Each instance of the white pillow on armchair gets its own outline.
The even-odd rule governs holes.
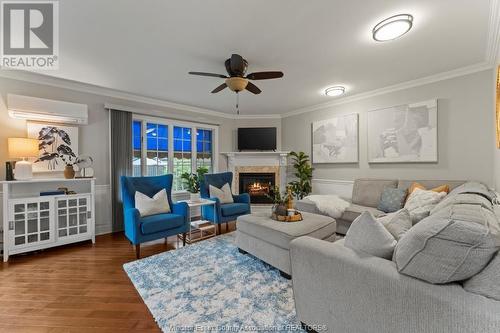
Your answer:
[[[234,202],[232,194],[231,189],[228,183],[225,183],[220,189],[214,186],[210,185],[209,186],[209,191],[210,197],[214,197],[219,199],[221,204],[233,203]]]

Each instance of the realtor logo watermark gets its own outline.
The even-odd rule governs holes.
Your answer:
[[[0,13],[1,21],[1,34],[0,65],[2,69],[17,69],[28,70],[32,69],[41,70],[54,70],[58,69],[59,61],[59,28],[58,1],[0,1],[1,9]]]

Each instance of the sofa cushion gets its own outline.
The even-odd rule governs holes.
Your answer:
[[[410,215],[407,209],[402,209],[396,212],[388,214],[385,216],[377,218],[378,221],[382,223],[387,230],[391,233],[396,240],[398,240],[412,227],[412,223]]]
[[[452,215],[445,217],[429,216],[411,228],[398,242],[393,259],[396,263],[399,272],[432,283],[439,284],[465,280],[480,272],[489,262],[498,249],[493,238],[486,227],[477,223],[461,220],[460,217],[456,218]]]
[[[360,216],[353,221],[345,237],[345,246],[354,250],[361,251],[377,257],[388,259],[392,258],[393,252],[397,242],[388,230],[368,212],[363,212]]]
[[[396,212],[402,208],[404,204],[407,194],[406,190],[394,188],[385,188],[382,193],[380,201],[378,205],[378,210],[388,213]]]
[[[445,218],[452,216],[456,219],[481,225],[485,227],[494,239],[497,246],[500,246],[500,222],[492,209],[486,208],[484,206],[475,204],[464,204],[459,204],[451,205],[434,212],[432,216]]]
[[[294,202],[294,208],[299,211],[301,212],[305,212],[317,214],[322,214],[318,209],[315,203],[310,200],[306,198],[303,198],[305,199],[298,200]]]
[[[422,190],[430,190],[436,192],[444,192],[448,193],[450,192],[450,188],[448,184],[443,184],[433,188],[427,188],[423,185],[417,182],[413,182],[415,183],[411,184],[407,191],[408,191],[408,195],[412,193],[414,190],[418,188]]]
[[[139,223],[140,221],[141,231],[144,234],[151,234],[180,227],[184,224],[184,216],[175,214],[159,214],[140,218]]]
[[[308,236],[320,239],[324,239],[328,238],[334,234],[336,230],[336,224],[334,219],[326,216],[302,212],[303,220],[299,222],[279,222],[271,219],[269,213],[254,213],[238,217],[237,222],[237,231],[262,240],[266,242],[287,250],[289,249],[289,244],[292,240],[301,236]]]
[[[226,217],[236,215],[243,214],[247,212],[249,208],[249,205],[244,203],[227,203],[229,204],[225,204],[221,205],[221,212],[222,216]]]
[[[481,183],[477,182],[467,182],[456,188],[451,191],[450,194],[451,195],[459,194],[464,193],[473,193],[484,196],[486,198],[490,201],[493,201],[494,197],[494,195],[487,187],[487,186]]]
[[[438,187],[444,184],[448,185],[449,189],[452,190],[460,186],[465,183],[465,181],[455,180],[399,180],[398,183],[398,188],[403,189],[409,189],[410,186],[414,183],[418,183],[428,189]]]
[[[483,196],[478,194],[472,193],[466,193],[454,194],[450,193],[452,194],[447,195],[444,199],[431,210],[430,214],[434,214],[442,210],[454,205],[461,204],[466,204],[479,206],[487,209],[493,211],[493,206],[490,200]]]
[[[385,215],[386,213],[372,207],[362,206],[354,204],[351,204],[344,212],[341,217],[341,219],[350,222],[354,221],[354,220],[364,212],[367,211],[371,213],[374,217],[379,217]]]
[[[500,255],[497,254],[489,264],[479,273],[468,280],[465,281],[463,285],[464,289],[470,292],[482,295],[486,297],[494,299],[500,302]]]
[[[388,187],[391,188],[396,188],[397,184],[397,180],[391,180],[369,179],[356,179],[353,186],[352,203],[362,206],[366,206],[376,208],[378,205],[383,190]]]
[[[409,211],[413,224],[417,223],[424,218],[430,215],[430,211],[446,196],[446,192],[436,192],[429,190],[424,190],[416,188],[409,196],[404,206]]]

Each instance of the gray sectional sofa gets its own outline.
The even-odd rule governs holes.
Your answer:
[[[463,222],[474,224],[478,229],[481,224],[481,237],[473,237],[473,241],[467,240],[467,228],[456,229],[460,232],[453,238],[441,234],[442,227],[434,236],[413,238],[412,229],[406,232],[407,240],[416,240],[420,247],[407,247],[411,252],[412,267],[416,268],[424,261],[418,270],[409,270],[407,263],[400,266],[398,247],[402,244],[403,254],[408,251],[403,247],[408,244],[404,235],[399,242],[392,261],[351,249],[345,245],[344,239],[332,243],[303,236],[291,242],[290,249],[294,297],[298,319],[318,332],[367,333],[448,333],[500,333],[500,306],[498,253],[485,267],[475,267],[482,271],[466,278],[449,279],[452,283],[438,282],[434,284],[426,282],[429,274],[439,276],[443,273],[449,278],[448,270],[467,272],[472,271],[471,257],[475,260],[481,257],[485,249],[479,243],[480,239],[494,235],[497,245],[499,232],[498,218],[494,215],[495,196],[473,189],[468,183],[456,190],[434,208],[426,219],[419,222],[414,228],[427,224],[438,223],[440,218],[447,217],[451,225]],[[353,196],[357,200],[364,195],[365,204],[371,197],[374,204],[376,192],[373,185],[362,194],[357,191],[371,183],[383,181],[357,180]],[[454,188],[461,182],[437,181],[417,181],[430,188],[446,183]],[[396,185],[403,188],[410,185],[412,181],[398,181]]]
[[[387,187],[406,189],[414,182],[418,182],[427,188],[433,188],[444,184],[448,184],[451,190],[458,186],[462,185],[466,181],[432,180],[408,180],[386,179],[373,179],[368,178],[364,179],[357,179],[354,181],[352,197],[347,199],[351,201],[351,205],[346,210],[340,218],[336,219],[337,225],[337,233],[342,235],[346,233],[350,225],[362,212],[367,211],[371,212],[376,217],[386,214],[378,210],[377,207],[383,190]],[[295,208],[300,211],[308,212],[318,214],[322,214],[311,200],[303,199],[295,202]]]
[[[307,237],[301,237],[292,242],[290,248],[292,263],[293,289],[298,319],[309,326],[326,325],[325,329],[319,328],[317,332],[367,333],[500,333],[500,302],[467,291],[459,284],[434,285],[399,273],[393,261],[359,253],[346,247],[343,240],[332,243]]]

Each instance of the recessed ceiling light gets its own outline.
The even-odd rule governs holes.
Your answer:
[[[325,90],[325,95],[332,97],[336,97],[341,95],[345,93],[345,87],[341,86],[332,86],[334,87],[330,87]]]
[[[409,14],[399,14],[388,18],[380,22],[374,27],[372,31],[373,39],[377,41],[387,41],[395,39],[403,35],[409,31],[412,27],[413,20],[413,16]]]

